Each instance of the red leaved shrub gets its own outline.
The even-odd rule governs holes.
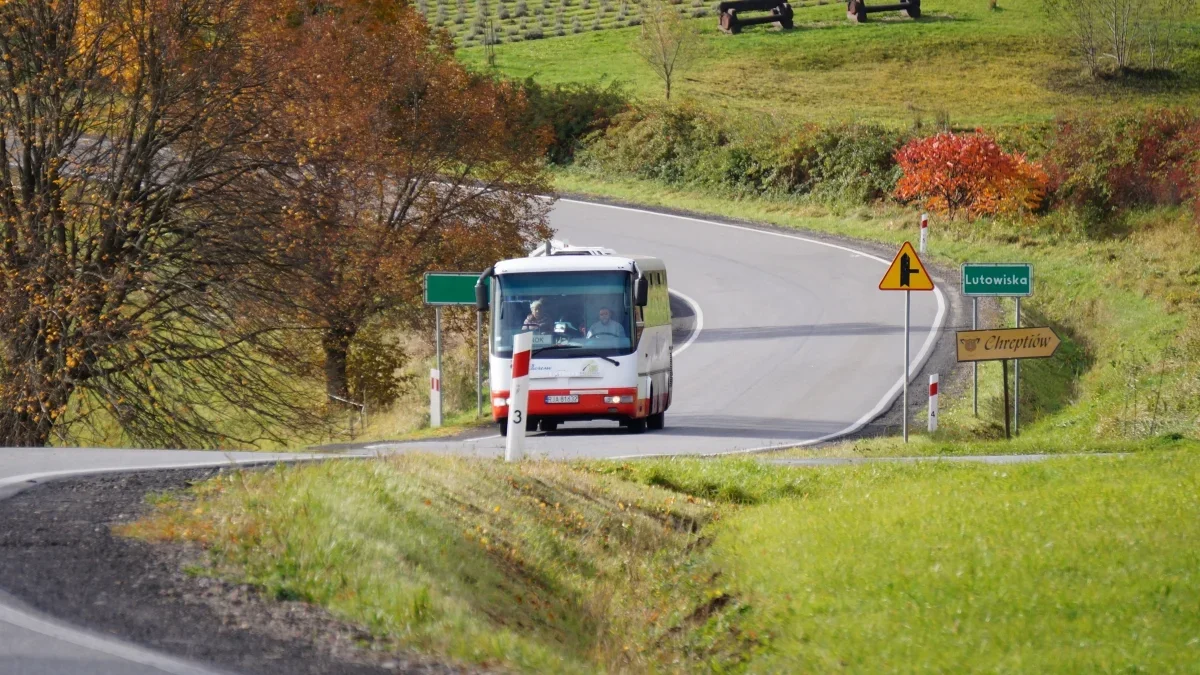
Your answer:
[[[969,218],[981,215],[994,215],[1036,210],[1044,198],[1048,179],[1040,165],[1027,160],[1024,155],[1005,152],[992,137],[981,132],[962,134],[943,132],[934,136],[913,140],[901,148],[895,156],[902,173],[894,195],[902,201],[919,201],[925,208],[954,217],[962,212]]]
[[[1189,109],[1165,109],[1159,108],[1114,115],[1091,114],[1058,119],[1046,161],[1055,198],[1065,203],[1111,211],[1138,205],[1177,205],[1200,196],[1200,113]]]

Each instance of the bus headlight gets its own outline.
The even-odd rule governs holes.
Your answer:
[[[507,405],[507,399],[502,397],[493,398],[492,404],[496,407],[503,407]]]
[[[621,395],[619,396],[608,396],[603,399],[605,404],[629,404],[634,402],[634,395]]]

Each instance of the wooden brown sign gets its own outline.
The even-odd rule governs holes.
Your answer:
[[[957,362],[971,362],[1014,359],[1048,358],[1054,354],[1061,341],[1054,331],[1048,327],[960,331],[956,333],[957,351]]]

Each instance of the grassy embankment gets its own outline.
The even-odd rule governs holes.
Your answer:
[[[1043,122],[1061,110],[1115,108],[1134,100],[1139,104],[1195,104],[1200,98],[1200,18],[1193,16],[1184,40],[1177,76],[1130,79],[1085,85],[1040,0],[1000,0],[998,10],[992,12],[983,0],[934,0],[922,6],[926,17],[919,21],[886,14],[873,16],[869,24],[853,25],[846,20],[844,2],[797,7],[795,30],[783,32],[753,26],[739,36],[726,36],[717,31],[715,15],[691,21],[699,33],[690,65],[677,78],[676,97],[733,114],[767,114],[778,119],[829,122],[868,120],[910,126],[919,115],[927,124],[946,114],[953,124],[967,126]],[[643,101],[662,100],[662,84],[630,47],[639,29],[633,27],[496,46],[496,69],[510,77],[533,77],[542,83],[616,81],[627,82],[632,94]],[[482,47],[462,48],[460,58],[481,70],[487,68]]]
[[[255,583],[270,597],[315,603],[367,628],[383,648],[410,648],[462,662],[533,672],[760,672],[899,671],[1182,672],[1200,661],[1200,448],[1184,442],[1170,449],[1118,458],[1066,457],[1037,465],[993,466],[883,464],[813,470],[766,467],[751,459],[649,461],[626,464],[504,463],[417,455],[226,475],[179,495],[157,497],[153,515],[123,532],[148,539],[188,539],[209,547],[211,564],[195,572]]]

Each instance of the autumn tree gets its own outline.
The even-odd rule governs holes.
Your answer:
[[[239,310],[258,293],[247,272],[261,261],[261,235],[249,216],[259,208],[253,187],[262,166],[248,151],[265,115],[263,74],[251,67],[244,35],[248,3],[235,0],[24,0],[0,5],[0,341],[0,444],[41,446],[79,426],[99,421],[119,428],[128,442],[170,446],[205,446],[252,443],[279,423],[292,424],[303,416],[273,358],[277,325]],[[218,431],[213,420],[235,413],[247,421],[239,433]]]
[[[903,173],[895,189],[895,196],[903,201],[917,200],[926,208],[954,217],[964,213],[967,217],[1035,210],[1044,197],[1048,180],[1040,165],[1029,162],[1023,155],[1004,152],[993,138],[981,132],[966,134],[944,133],[911,141],[896,152],[896,160]]]
[[[349,370],[351,347],[380,333],[363,333],[372,322],[418,323],[428,314],[420,303],[425,270],[481,270],[498,259],[518,254],[528,244],[549,234],[544,221],[549,203],[536,195],[548,191],[541,164],[547,136],[518,122],[526,116],[519,89],[472,75],[455,61],[451,48],[404,4],[358,0],[312,4],[286,0],[275,5],[261,23],[274,29],[270,39],[279,58],[284,105],[270,121],[273,133],[263,147],[270,159],[282,215],[274,243],[280,263],[273,285],[283,292],[279,304],[301,324],[319,333],[327,394],[337,398],[362,397]]]
[[[679,69],[685,66],[689,58],[697,35],[679,11],[678,7],[668,0],[645,0],[642,4],[642,20],[640,32],[635,45],[635,50],[663,82],[665,87],[665,99],[670,100],[674,81]]]

